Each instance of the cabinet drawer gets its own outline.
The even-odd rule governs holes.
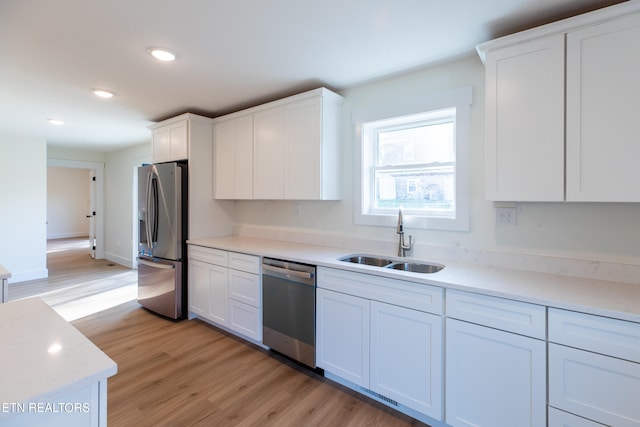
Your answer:
[[[231,269],[229,269],[229,298],[256,307],[261,307],[261,294],[260,277],[259,275]]]
[[[546,307],[507,299],[448,289],[446,293],[446,316],[462,320],[543,340],[546,338]]]
[[[638,405],[638,390],[640,390],[640,364],[555,344],[549,344],[549,405],[609,426],[626,427],[640,427],[640,405]]]
[[[317,282],[318,287],[373,300],[440,315],[442,314],[442,301],[443,289],[439,287],[367,274],[358,273],[336,269],[318,267],[317,272],[318,277]]]
[[[234,331],[240,334],[259,342],[262,340],[262,312],[260,308],[255,307],[236,301],[229,299],[229,328]]]
[[[549,341],[569,346],[591,351],[640,363],[640,324],[609,318],[571,311],[549,308]]]
[[[188,255],[189,259],[197,260],[208,263],[222,266],[226,267],[228,263],[228,253],[222,250],[193,245],[189,245],[188,250]]]
[[[260,274],[260,257],[256,256],[233,252],[228,252],[229,261],[228,266],[233,269],[247,272],[255,274]]]
[[[605,427],[603,424],[597,423],[586,419],[557,409],[552,407],[548,407],[548,416],[549,418],[548,427]]]

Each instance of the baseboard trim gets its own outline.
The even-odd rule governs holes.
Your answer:
[[[48,240],[53,239],[76,238],[80,238],[85,237],[88,239],[88,235],[87,231],[77,231],[79,232],[74,232],[56,233],[48,234],[47,237]]]
[[[36,270],[25,272],[11,272],[11,276],[8,280],[8,283],[11,284],[33,280],[44,279],[48,277],[48,269],[44,269],[40,270]]]
[[[111,261],[131,269],[135,268],[131,259],[117,255],[113,253],[109,252],[105,253],[105,258],[109,261]]]

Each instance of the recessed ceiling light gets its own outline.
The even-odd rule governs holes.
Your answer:
[[[65,122],[59,119],[50,118],[48,119],[47,119],[50,124],[58,126],[65,124],[63,123]]]
[[[147,49],[147,52],[153,56],[155,58],[161,61],[168,62],[175,60],[176,57],[175,54],[168,50],[163,48],[154,48],[156,47]]]
[[[93,93],[99,97],[104,98],[110,98],[114,96],[114,93],[112,92],[100,89],[93,89]]]

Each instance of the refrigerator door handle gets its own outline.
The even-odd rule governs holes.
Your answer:
[[[145,265],[150,267],[168,270],[175,269],[175,266],[171,264],[161,264],[148,261],[144,260],[145,259],[138,258],[138,262]]]
[[[152,232],[151,235],[152,244],[155,246],[158,240],[158,223],[159,221],[158,214],[159,208],[158,210],[159,201],[158,186],[159,182],[157,173],[151,173],[151,183],[153,203],[151,229]]]
[[[146,210],[144,211],[145,231],[146,243],[151,250],[152,246],[150,231],[150,216],[149,211],[151,208],[151,173],[148,172],[146,182]]]
[[[146,192],[147,198],[146,202],[147,206],[145,213],[145,223],[146,225],[145,230],[147,245],[150,249],[153,249],[157,240],[158,228],[158,219],[157,215],[158,207],[157,175],[152,172],[147,175],[147,190]]]

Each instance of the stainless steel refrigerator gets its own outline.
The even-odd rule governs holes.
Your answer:
[[[138,222],[139,226],[138,257],[138,302],[144,307],[156,313],[174,319],[181,319],[186,315],[187,291],[187,265],[186,261],[187,215],[188,198],[187,193],[187,163],[174,162],[142,166],[138,168]]]

